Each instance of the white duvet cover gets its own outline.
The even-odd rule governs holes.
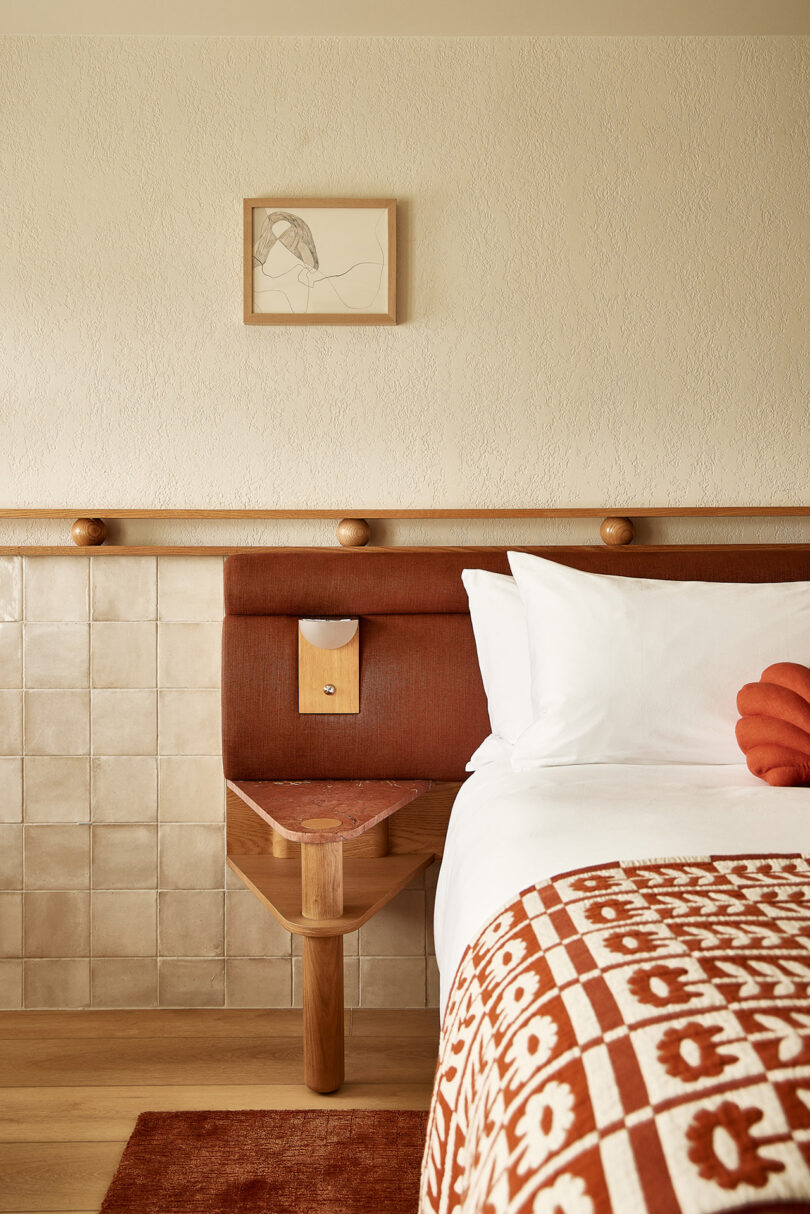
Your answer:
[[[528,772],[512,772],[507,758],[478,769],[464,784],[453,807],[436,895],[434,929],[443,1011],[454,974],[466,947],[493,916],[527,886],[569,870],[604,862],[725,854],[810,852],[810,790],[803,788],[772,788],[751,775],[744,765],[702,766],[593,765],[546,768]]]

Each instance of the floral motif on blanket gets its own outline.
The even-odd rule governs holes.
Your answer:
[[[796,856],[747,856],[601,866],[564,875],[526,890],[486,928],[464,954],[446,1009],[423,1168],[420,1214],[717,1214],[750,1205],[773,1210],[810,1197],[810,859]]]

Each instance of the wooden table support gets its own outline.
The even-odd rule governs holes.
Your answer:
[[[440,850],[433,836],[414,839],[391,855],[390,815],[430,792],[431,780],[363,780],[351,781],[227,781],[234,798],[228,809],[228,864],[288,930],[302,936],[303,980],[304,1077],[308,1087],[319,1093],[335,1092],[344,1081],[344,1013],[343,934],[356,930],[430,864]],[[252,818],[252,825],[244,823],[244,812]]]
[[[310,1089],[320,1093],[334,1092],[344,1080],[344,1020],[343,941],[342,935],[323,937],[303,936],[303,1030],[305,1082]],[[343,912],[343,842],[301,843],[302,915],[315,920],[339,918]]]

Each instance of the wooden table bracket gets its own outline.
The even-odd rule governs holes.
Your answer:
[[[304,1075],[308,1087],[321,1094],[338,1090],[344,1078],[343,934],[356,930],[440,855],[447,821],[458,784],[435,785],[430,780],[284,781],[228,781],[228,865],[288,931],[302,936],[303,961]],[[415,806],[399,835],[390,827],[394,813]],[[416,803],[425,802],[423,823]]]

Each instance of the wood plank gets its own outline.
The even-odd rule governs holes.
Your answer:
[[[355,1037],[386,1036],[393,1035],[399,1037],[419,1037],[432,1040],[438,1049],[440,1030],[440,1015],[438,1009],[405,1009],[394,1011],[383,1009],[365,1009],[361,1008],[351,1011],[351,1035]]]
[[[239,796],[226,782],[226,821],[227,855],[238,855],[261,854],[268,855],[277,854],[274,847],[274,837],[276,833],[268,822]],[[299,854],[299,845],[285,839],[291,848],[290,859]]]
[[[199,1084],[41,1087],[4,1089],[0,1098],[0,1142],[95,1141],[126,1139],[132,1131],[138,1114],[146,1110],[157,1111],[221,1109],[291,1109],[374,1108],[428,1109],[432,1090],[432,1083],[397,1081],[385,1084],[369,1082],[344,1084],[339,1092],[324,1096],[311,1091],[303,1083],[283,1084]]]
[[[798,517],[810,515],[810,506],[787,506],[677,507],[624,507],[520,508],[468,508],[386,509],[364,508],[329,509],[194,509],[48,508],[0,508],[0,519],[75,519],[81,517],[99,517],[107,519],[308,519],[312,520],[353,518],[404,519],[503,519],[625,517]]]
[[[134,1077],[143,1085],[297,1084],[303,1082],[303,1051],[301,1038],[136,1038],[103,1039],[5,1040],[0,1043],[0,1071],[7,1087],[58,1086],[120,1086],[132,1083]],[[433,1081],[437,1052],[434,1039],[349,1036],[346,1041],[346,1075],[349,1083],[428,1083]]]
[[[302,1037],[302,1013],[300,1009],[151,1009],[147,1010],[28,1011],[0,1012],[0,1038],[71,1039],[89,1038],[194,1037]],[[438,1039],[438,1012],[434,1009],[355,1009],[346,1012],[346,1031],[355,1035],[369,1035],[367,1025],[377,1025],[373,1034],[393,1036],[431,1035],[436,1024],[435,1034]]]
[[[347,858],[344,863],[344,910],[340,917],[317,920],[302,915],[300,866],[296,860],[285,860],[262,855],[227,856],[228,865],[255,894],[288,931],[307,936],[330,936],[348,933],[358,928],[434,861],[433,853],[368,858]]]
[[[48,1143],[0,1143],[0,1211],[6,1212],[18,1210],[44,1213],[56,1211],[98,1210],[120,1159],[126,1139],[119,1141]]]
[[[398,811],[389,821],[389,844],[391,854],[406,854],[416,852],[433,852],[438,859],[443,855],[446,833],[452,807],[461,784],[457,782],[441,782]]]
[[[83,1038],[198,1037],[255,1037],[259,1038],[302,1037],[302,1012],[297,1009],[151,1009],[149,1010],[42,1011],[16,1011],[0,1013],[0,1038],[61,1038],[78,1039]]]

